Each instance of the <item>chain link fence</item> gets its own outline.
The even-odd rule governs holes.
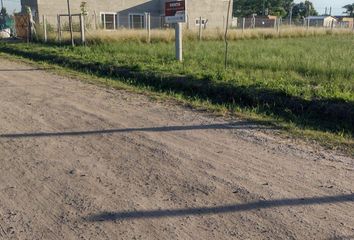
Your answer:
[[[82,34],[87,35],[84,37],[98,41],[102,38],[111,39],[126,39],[131,38],[146,41],[159,37],[166,41],[171,41],[174,37],[174,25],[165,23],[165,17],[148,13],[132,13],[120,14],[112,12],[113,13],[87,14],[82,16],[84,33],[82,33],[80,14],[73,13],[72,24],[75,39],[84,40]],[[285,19],[272,16],[274,17],[262,17],[232,18],[229,23],[230,28],[229,35],[231,40],[244,37],[242,35],[256,35],[259,31],[262,34],[276,34],[293,30],[298,32],[310,29],[314,31],[324,31],[340,29],[353,30],[353,18],[344,18],[340,20],[334,19],[319,18],[311,19]],[[220,40],[224,38],[223,34],[227,24],[225,17],[219,19],[218,21],[214,19],[208,19],[202,16],[196,17],[188,17],[184,26],[186,30],[184,35],[189,39],[202,39]],[[40,17],[36,27],[38,34],[47,36],[39,36],[39,39],[48,39],[52,41],[60,41],[67,39],[69,35],[69,19],[67,15],[63,14],[61,15],[48,15]],[[21,30],[16,27],[17,31],[19,32],[18,36],[23,35]],[[22,28],[26,28],[24,23]],[[15,25],[21,25],[21,22]]]

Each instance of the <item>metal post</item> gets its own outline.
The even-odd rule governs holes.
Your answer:
[[[82,14],[80,14],[80,26],[81,38],[81,42],[84,46],[85,42],[85,26],[84,15]]]
[[[176,59],[181,62],[183,61],[183,43],[182,38],[183,40],[182,33],[182,23],[177,23],[175,28],[176,48]]]
[[[72,19],[70,5],[70,0],[67,0],[68,9],[69,21],[69,26],[71,39],[71,43],[73,47],[75,46],[74,41],[73,32]]]
[[[44,42],[47,43],[47,20],[45,15],[43,15],[43,23],[44,37]]]

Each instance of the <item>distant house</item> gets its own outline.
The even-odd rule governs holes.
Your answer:
[[[338,16],[334,17],[336,18],[338,22],[338,26],[342,28],[353,28],[354,26],[354,18],[349,17],[345,16]]]
[[[256,17],[255,26],[257,28],[269,28],[274,27],[275,24],[278,19],[278,17],[277,16],[267,15],[269,16],[264,16]]]
[[[254,16],[250,16],[243,18],[233,18],[232,25],[232,27],[242,27],[244,26],[246,28],[273,28],[278,19],[278,17],[269,15],[267,16],[260,16],[252,15]]]
[[[306,22],[307,22],[309,26],[316,27],[328,27],[328,28],[336,26],[337,22],[338,22],[336,18],[329,16],[310,16],[306,18]]]
[[[104,29],[133,28],[144,28],[146,25],[146,19],[144,16],[147,11],[151,14],[151,26],[154,28],[162,27],[166,25],[164,22],[164,10],[165,0],[85,0],[89,19],[94,19],[94,23],[99,23]],[[187,18],[187,27],[192,28],[198,28],[201,23],[204,27],[217,28],[221,28],[225,27],[228,5],[228,1],[222,0],[186,0],[188,13]],[[67,14],[67,0],[21,0],[22,7],[27,6],[31,8],[34,18],[37,22],[42,22],[42,15],[47,15],[49,23],[56,24],[56,18],[57,14]],[[71,1],[72,9],[72,13],[81,13],[80,5],[83,1]],[[200,22],[200,17],[203,20]]]

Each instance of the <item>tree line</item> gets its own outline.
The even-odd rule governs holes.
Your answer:
[[[282,17],[288,17],[292,14],[293,19],[300,19],[309,16],[317,16],[318,14],[312,2],[308,0],[303,1],[299,3],[294,3],[294,0],[234,0],[234,16],[239,17],[247,17],[256,14],[259,16],[263,16],[272,15]],[[343,7],[347,11],[343,12],[354,18],[354,2],[353,4],[349,4]]]

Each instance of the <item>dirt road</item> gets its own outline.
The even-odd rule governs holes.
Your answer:
[[[283,140],[274,134],[277,130],[242,121],[217,118],[168,103],[160,103],[139,95],[103,88],[52,74],[29,66],[0,59],[0,239],[339,239],[354,239],[354,159],[320,149],[296,140]]]

